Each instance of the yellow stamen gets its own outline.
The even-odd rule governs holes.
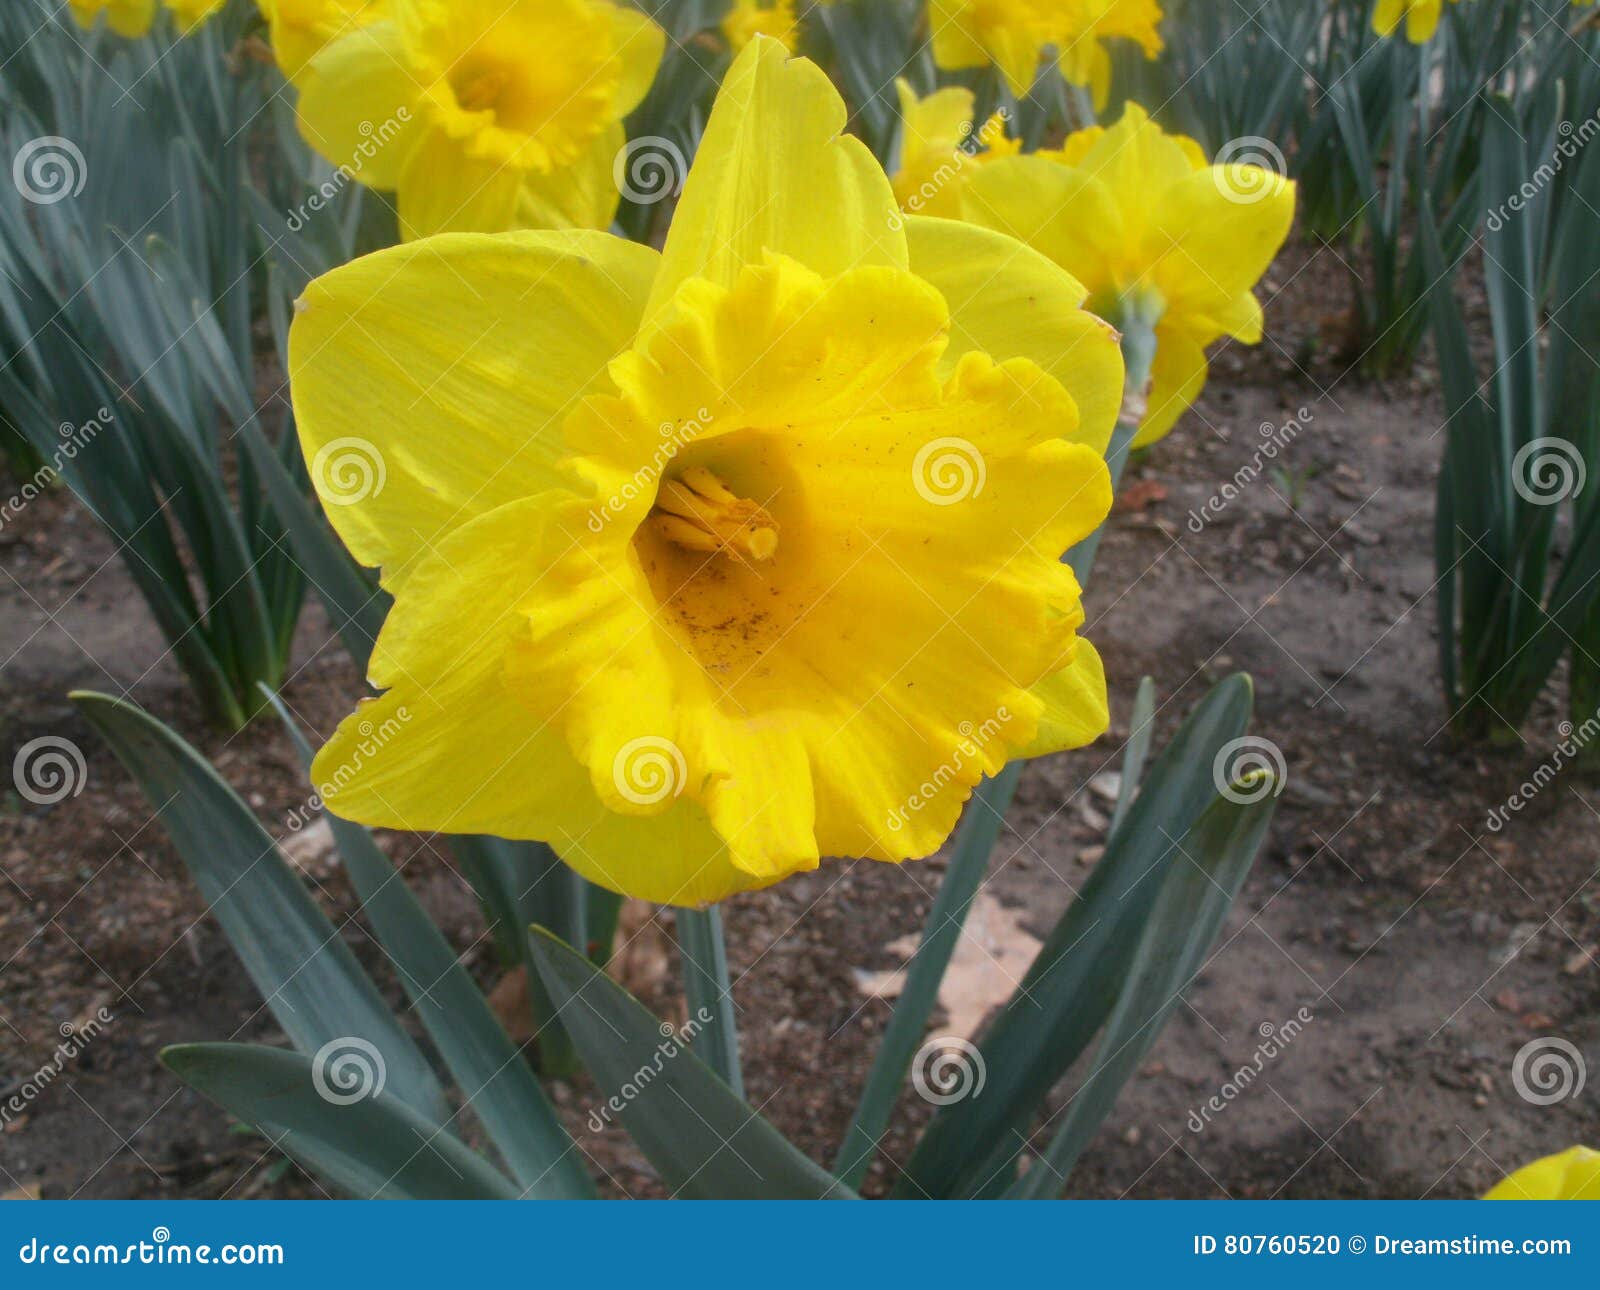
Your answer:
[[[663,480],[650,519],[656,533],[689,550],[711,553],[727,551],[759,561],[771,560],[778,547],[778,524],[760,505],[732,493],[713,472],[698,466],[685,469],[677,479]]]

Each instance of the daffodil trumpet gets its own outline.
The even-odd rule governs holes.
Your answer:
[[[396,598],[370,664],[381,697],[363,703],[319,753],[312,774],[332,812],[370,825],[545,840],[576,870],[602,886],[665,903],[697,906],[816,867],[825,854],[901,862],[939,849],[976,784],[1014,760],[1092,742],[1108,724],[1102,664],[1083,638],[1080,582],[1060,557],[1099,527],[1111,505],[1105,453],[1122,400],[1124,371],[1115,331],[1084,308],[1084,285],[1013,237],[958,221],[902,216],[885,172],[845,129],[846,108],[820,69],[758,34],[735,61],[719,94],[662,253],[590,230],[450,235],[389,249],[336,270],[308,286],[290,333],[289,369],[306,460],[360,442],[384,465],[385,488],[351,499],[311,472],[336,530]]]

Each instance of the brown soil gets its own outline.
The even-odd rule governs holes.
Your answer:
[[[1556,695],[1530,721],[1521,748],[1461,748],[1445,729],[1436,680],[1431,522],[1442,414],[1428,371],[1381,389],[1336,367],[1343,269],[1328,251],[1287,255],[1268,291],[1273,337],[1258,350],[1223,349],[1196,413],[1132,471],[1091,585],[1089,633],[1105,656],[1121,724],[1140,675],[1155,676],[1164,735],[1213,680],[1240,669],[1256,678],[1256,732],[1283,749],[1289,780],[1271,836],[1211,961],[1069,1183],[1075,1196],[1468,1196],[1519,1162],[1579,1141],[1600,1142],[1600,1077],[1579,1095],[1545,1107],[1520,1097],[1511,1078],[1515,1054],[1533,1038],[1561,1036],[1600,1072],[1600,966],[1587,954],[1600,940],[1600,791],[1567,771],[1498,833],[1484,821],[1559,742]],[[202,1039],[282,1040],[133,785],[64,699],[73,687],[125,692],[199,745],[280,837],[306,793],[285,737],[265,721],[230,739],[197,726],[191,699],[106,539],[79,506],[55,495],[34,502],[0,532],[0,759],[41,734],[70,737],[88,757],[85,791],[49,808],[11,796],[0,811],[0,1094],[47,1062],[66,1024],[106,1007],[116,1018],[0,1136],[0,1192],[37,1185],[47,1197],[189,1197],[322,1194],[157,1065],[163,1044]],[[901,867],[839,862],[726,907],[750,1099],[818,1160],[831,1159],[889,1011],[860,992],[859,975],[901,966],[889,944],[921,927],[942,867],[939,860]],[[991,869],[990,890],[1041,936],[1088,873],[1104,820],[1090,778],[1117,765],[1119,738],[1030,767]],[[486,987],[499,976],[466,885],[436,845],[396,836],[385,843]],[[305,722],[326,734],[357,690],[357,678],[315,605],[306,614],[287,699]],[[592,1096],[581,1081],[555,1084],[556,1100],[614,1193],[658,1194],[649,1166],[616,1129],[599,1140],[583,1126]],[[1311,414],[1279,463],[1203,524],[1188,520],[1300,407]],[[1189,1118],[1300,1008],[1314,1019],[1198,1132]],[[327,872],[316,884],[358,956],[399,1000],[341,876]],[[882,1191],[929,1111],[908,1092],[868,1188]],[[665,1015],[681,1008],[670,978],[644,986],[646,1000]]]

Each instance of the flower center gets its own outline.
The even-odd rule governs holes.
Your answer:
[[[762,506],[732,493],[714,473],[699,465],[684,469],[677,478],[664,479],[647,522],[657,534],[677,546],[695,552],[724,553],[759,562],[771,561],[778,549],[778,523]]]

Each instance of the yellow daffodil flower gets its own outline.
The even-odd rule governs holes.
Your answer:
[[[1272,169],[1248,164],[1209,165],[1197,142],[1164,132],[1137,105],[1129,104],[1120,122],[1107,130],[1096,126],[1070,135],[1060,151],[999,160],[973,171],[961,188],[964,218],[1015,235],[1050,257],[1089,288],[1091,309],[1125,329],[1135,317],[1153,326],[1157,344],[1148,409],[1134,443],[1141,447],[1163,436],[1202,390],[1209,369],[1204,348],[1226,334],[1251,345],[1262,337],[1263,315],[1253,290],[1286,238],[1293,219],[1296,186]]]
[[[1600,1152],[1583,1146],[1574,1146],[1562,1152],[1542,1158],[1517,1170],[1489,1191],[1484,1200],[1600,1200]]]
[[[1123,37],[1139,44],[1147,58],[1155,58],[1164,47],[1158,29],[1163,13],[1157,0],[929,0],[929,17],[934,58],[939,67],[952,70],[996,64],[1014,94],[1022,97],[1032,86],[1041,56],[1054,50],[1061,75],[1070,83],[1091,89],[1097,110],[1104,107],[1109,97],[1111,65],[1104,41]]]
[[[770,884],[831,854],[896,861],[929,855],[946,840],[973,785],[1011,760],[1091,742],[1107,725],[1102,665],[1079,629],[1079,586],[1060,554],[1099,526],[1111,502],[1103,454],[1121,402],[1122,364],[1114,332],[1081,308],[1083,286],[1020,242],[958,221],[901,217],[885,173],[845,127],[846,107],[820,69],[758,36],[735,61],[720,91],[662,253],[595,231],[445,236],[372,254],[310,284],[291,330],[289,364],[301,444],[332,523],[396,598],[370,664],[381,697],[365,701],[319,753],[312,775],[331,811],[373,825],[547,840],[581,874],[609,888],[658,901],[694,905]]]
[[[378,20],[383,14],[388,0],[256,0],[269,25],[270,41],[276,61],[286,77],[293,82],[298,78],[315,55],[336,39]]]
[[[1415,44],[1425,43],[1434,36],[1441,18],[1445,0],[1378,0],[1373,16],[1373,28],[1376,33],[1386,37],[1394,33],[1404,20],[1407,40]]]
[[[758,34],[778,39],[788,50],[793,50],[798,42],[799,30],[793,0],[733,0],[733,4],[721,22],[721,30],[731,49],[739,52]]]
[[[92,30],[100,16],[104,14],[107,27],[117,35],[131,40],[147,36],[154,25],[156,14],[163,8],[172,14],[174,22],[180,34],[188,34],[222,9],[227,0],[164,0],[159,4],[154,0],[69,0],[69,8],[76,23],[85,30]]]
[[[164,0],[165,7],[172,13],[177,27],[180,33],[187,34],[216,14],[224,7],[226,0]]]
[[[944,88],[920,99],[904,78],[897,80],[902,123],[899,165],[893,180],[894,191],[902,209],[910,213],[959,219],[961,212],[960,185],[972,167],[1020,152],[1021,142],[1006,137],[1004,116],[996,113],[973,136],[974,97],[971,91],[960,87]]]
[[[98,18],[103,14],[108,28],[121,37],[135,39],[147,35],[153,24],[157,6],[156,0],[69,0],[71,13],[77,24],[85,30],[92,30]]]
[[[299,128],[314,150],[370,187],[395,190],[403,239],[441,232],[609,226],[619,199],[614,170],[626,142],[621,120],[647,93],[663,52],[664,32],[636,10],[602,0],[389,0],[381,19],[336,39],[314,56],[299,77]]]

